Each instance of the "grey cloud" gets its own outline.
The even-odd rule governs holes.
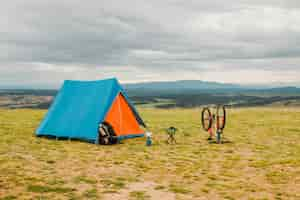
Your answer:
[[[135,0],[129,1],[95,0],[84,2],[77,0],[55,0],[49,1],[27,0],[11,0],[2,6],[0,10],[3,16],[0,20],[0,66],[3,74],[10,75],[14,67],[21,64],[26,71],[18,71],[21,76],[31,78],[30,74],[39,75],[44,72],[35,70],[36,63],[45,63],[38,66],[41,68],[50,65],[62,70],[76,66],[80,68],[105,70],[104,74],[113,75],[124,74],[123,79],[128,80],[130,75],[124,72],[122,66],[126,66],[126,70],[138,71],[134,80],[140,80],[143,71],[156,79],[158,71],[165,72],[172,71],[175,75],[183,71],[192,70],[198,72],[200,77],[202,72],[215,71],[220,68],[230,70],[252,70],[259,69],[279,71],[294,71],[299,74],[300,34],[300,2],[295,0],[286,1],[282,0],[252,0],[222,1],[218,0],[204,1],[193,0],[189,1],[151,1]],[[83,76],[90,76],[91,72],[79,70]],[[73,78],[64,73],[59,78]],[[48,70],[47,74],[54,76],[59,72],[52,73]],[[0,74],[0,81],[5,81],[4,77]],[[75,74],[74,78],[81,78]]]

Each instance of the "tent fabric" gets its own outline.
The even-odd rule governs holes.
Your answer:
[[[120,93],[119,94],[115,99],[114,102],[107,115],[104,121],[107,122],[112,125],[113,128],[117,136],[118,135],[128,135],[134,133],[138,133],[142,135],[143,131],[140,127],[133,113],[124,96]]]
[[[124,111],[128,112],[128,107],[139,125],[145,126],[144,122],[128,99],[127,95],[116,79],[110,79],[95,81],[78,81],[66,80],[56,97],[44,119],[35,133],[39,136],[44,135],[48,135],[57,137],[76,138],[95,142],[98,141],[98,125],[104,121],[115,101],[121,93],[128,106],[124,106]],[[132,135],[143,136],[142,132],[136,129],[135,123],[134,126],[133,131],[138,131],[130,133]],[[124,137],[131,130],[126,129],[127,133],[117,132]],[[132,124],[132,116],[129,118],[131,119],[130,124]]]

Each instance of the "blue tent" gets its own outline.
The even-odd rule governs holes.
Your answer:
[[[45,135],[66,138],[73,138],[85,140],[97,143],[98,141],[98,125],[103,122],[116,97],[121,94],[126,100],[138,124],[146,127],[142,119],[137,112],[134,107],[130,102],[125,92],[115,78],[110,79],[95,81],[76,81],[66,80],[57,95],[44,119],[37,130],[35,135],[40,136]],[[131,133],[133,134],[119,136],[119,140],[128,137],[133,137],[144,136],[140,133]]]

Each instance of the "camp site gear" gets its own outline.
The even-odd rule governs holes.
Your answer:
[[[167,143],[170,144],[175,144],[177,143],[175,137],[175,133],[176,135],[177,128],[174,127],[172,126],[170,127],[166,130],[168,135]]]
[[[210,108],[205,107],[202,111],[202,115],[201,113],[202,117],[201,116],[202,121],[201,119],[202,126],[205,131],[209,131],[209,129],[211,129],[213,121],[213,118],[211,113],[209,109]]]
[[[152,141],[151,136],[152,135],[151,132],[146,132],[146,146],[151,146],[152,145]]]
[[[205,107],[206,108],[203,108],[201,115],[201,123],[204,130],[209,132],[209,136],[208,140],[210,140],[212,139],[213,131],[214,127],[216,132],[215,131],[216,139],[217,143],[221,143],[221,136],[225,127],[226,123],[226,111],[225,106],[218,105],[216,108],[216,114],[212,114],[209,108]]]
[[[226,122],[226,111],[225,106],[218,106],[217,108],[216,121],[217,129],[223,130],[225,128]]]
[[[116,138],[119,140],[127,138],[139,137],[144,136],[144,132],[140,126],[146,127],[142,119],[136,110],[116,78],[96,81],[76,81],[66,80],[57,95],[44,119],[36,131],[36,136],[53,136],[57,138],[81,139],[95,143],[100,143],[99,132],[99,124],[104,122],[108,123],[113,130]],[[105,143],[107,142],[107,138],[105,138]]]
[[[99,144],[107,145],[111,144],[115,144],[119,141],[118,140],[115,133],[113,128],[109,123],[105,122],[104,122],[99,125]]]
[[[213,136],[213,128],[212,127],[208,130],[209,136],[207,140],[212,140]]]
[[[217,143],[221,143],[221,138],[222,130],[221,129],[217,129],[216,132],[216,139]]]

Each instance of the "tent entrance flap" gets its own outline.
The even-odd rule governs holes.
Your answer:
[[[132,110],[124,97],[120,92],[115,99],[109,111],[106,116],[105,121],[105,122],[110,123],[113,128],[117,136],[122,135],[141,134],[144,132],[143,131],[140,127],[138,122]]]

